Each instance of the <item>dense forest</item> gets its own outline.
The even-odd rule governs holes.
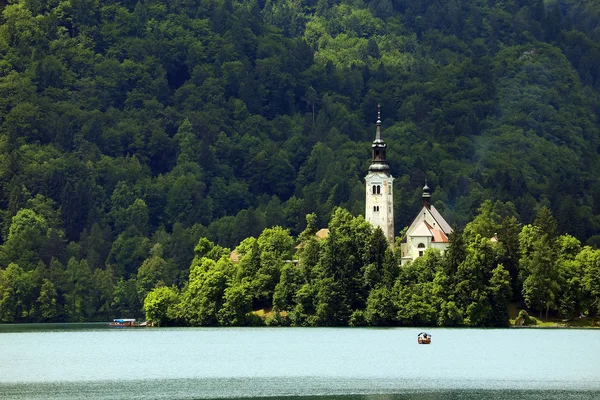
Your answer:
[[[486,264],[460,301],[448,293],[426,297],[436,316],[453,302],[453,323],[497,325],[504,317],[492,292],[536,310],[560,313],[596,312],[598,284],[590,278],[600,234],[600,4],[583,0],[386,0],[360,1],[332,0],[184,1],[13,0],[1,3],[0,40],[0,322],[99,320],[141,314],[144,302],[171,306],[169,324],[249,324],[241,310],[272,307],[299,316],[292,324],[379,324],[406,321],[433,323],[434,317],[403,318],[399,303],[392,307],[395,318],[378,320],[367,313],[369,296],[417,299],[440,272],[456,285],[464,281],[458,272],[475,245]],[[432,203],[461,234],[452,239],[458,258],[431,254],[386,278],[366,278],[386,270],[381,257],[391,264],[394,254],[365,256],[367,240],[379,240],[359,219],[364,210],[364,176],[368,168],[378,102],[393,176],[397,235],[418,212],[424,179],[433,187]],[[500,204],[494,213],[513,220],[524,237],[544,237],[535,230],[544,229],[549,248],[519,238],[508,262],[486,241],[504,225],[496,219],[494,232],[467,229],[483,212]],[[306,267],[285,268],[296,244],[306,242],[314,228],[344,226],[350,220],[359,225],[319,244],[307,265],[316,266],[316,275],[295,276]],[[553,273],[539,287],[526,282],[534,263]],[[208,321],[179,308],[185,295],[189,304],[214,309]],[[209,259],[216,263],[234,247],[242,257],[237,265],[211,268]],[[560,305],[556,295],[566,293],[567,281],[576,294],[569,306]],[[526,291],[555,288],[533,301]],[[467,311],[476,297],[490,308]],[[431,272],[423,278],[418,265],[429,262]],[[566,262],[576,274],[556,274]],[[351,264],[337,252],[346,245]],[[325,307],[343,300],[344,311]],[[555,231],[537,220],[555,220]],[[388,295],[377,292],[384,279]],[[402,291],[422,284],[415,294]],[[281,282],[290,293],[274,290]]]

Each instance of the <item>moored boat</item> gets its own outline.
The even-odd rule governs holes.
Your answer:
[[[127,327],[143,327],[147,325],[146,322],[139,323],[134,319],[113,319],[113,321],[109,323],[109,327],[116,327],[120,328]]]

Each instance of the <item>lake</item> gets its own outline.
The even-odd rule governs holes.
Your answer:
[[[110,329],[104,324],[37,324],[33,325],[0,325],[0,399],[184,399],[293,397],[297,399],[310,398],[315,400],[491,399],[600,399],[600,330],[574,329],[431,329],[432,345],[417,345],[418,328],[140,328]]]

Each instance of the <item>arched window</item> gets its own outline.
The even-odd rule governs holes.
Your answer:
[[[420,249],[424,249],[426,247],[425,244],[421,243],[419,243],[417,247]],[[418,255],[419,253],[419,257],[422,257],[424,255],[424,251],[423,250],[419,250]]]
[[[377,194],[381,194],[381,189],[380,185],[377,185],[376,188]]]
[[[372,193],[374,194],[378,193],[375,191],[377,190],[377,186],[375,184],[372,188]]]

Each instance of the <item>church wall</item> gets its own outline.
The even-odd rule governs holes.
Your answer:
[[[365,219],[375,227],[380,227],[391,245],[394,243],[393,206],[393,182],[394,178],[388,174],[369,174],[366,178],[366,191],[365,214]]]

